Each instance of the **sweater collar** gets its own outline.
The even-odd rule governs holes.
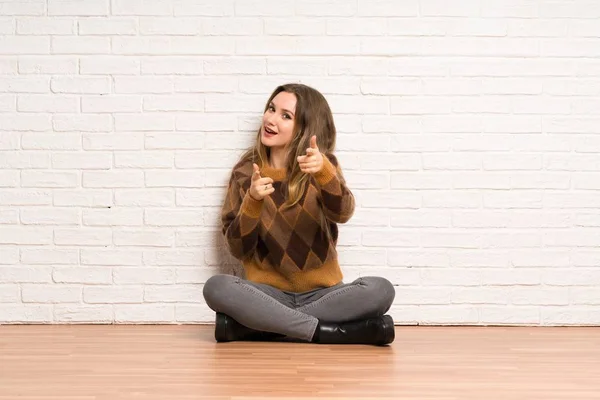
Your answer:
[[[269,177],[276,181],[281,181],[285,179],[287,175],[287,173],[286,168],[279,168],[279,169],[271,167],[270,165],[264,165],[261,169],[261,176],[264,177]]]

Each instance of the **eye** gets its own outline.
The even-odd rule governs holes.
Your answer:
[[[275,111],[275,110],[274,106],[270,105],[268,108],[269,111]]]
[[[286,113],[287,114],[283,114],[284,119],[291,119],[291,116],[290,115]]]

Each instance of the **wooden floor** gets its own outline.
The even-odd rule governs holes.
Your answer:
[[[600,328],[523,328],[451,327],[397,327],[396,340],[390,347],[317,345],[298,343],[214,343],[212,326],[109,326],[64,325],[44,326],[7,326],[0,326],[0,400],[93,400],[150,399],[173,400],[209,399],[316,398],[464,400],[485,398],[525,400],[540,399],[600,399]]]

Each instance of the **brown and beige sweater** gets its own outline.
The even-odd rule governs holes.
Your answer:
[[[223,225],[222,229],[232,255],[242,261],[248,280],[273,286],[282,290],[293,292],[302,292],[321,287],[329,287],[342,281],[342,275],[338,261],[336,247],[338,235],[337,223],[347,222],[354,212],[355,202],[353,195],[346,185],[335,155],[327,154],[324,158],[324,165],[321,171],[310,177],[308,188],[298,203],[290,208],[284,208],[287,179],[285,169],[276,169],[266,166],[261,169],[261,177],[273,178],[275,192],[258,202],[248,194],[253,170],[251,161],[240,162],[233,168],[221,216]],[[325,223],[329,225],[329,234],[326,228]]]

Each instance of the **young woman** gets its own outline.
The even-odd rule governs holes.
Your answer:
[[[300,84],[288,84],[277,87],[268,100],[254,146],[245,153],[233,169],[222,211],[222,229],[232,255],[243,262],[246,280],[228,274],[212,276],[205,284],[203,293],[208,306],[216,312],[215,337],[217,341],[264,340],[285,336],[314,343],[387,344],[395,340],[393,319],[386,314],[394,300],[395,290],[389,281],[380,277],[362,277],[349,284],[343,283],[337,255],[338,224],[348,221],[354,212],[354,196],[346,185],[339,163],[333,153],[336,137],[336,130],[330,108],[324,96],[313,88]]]

